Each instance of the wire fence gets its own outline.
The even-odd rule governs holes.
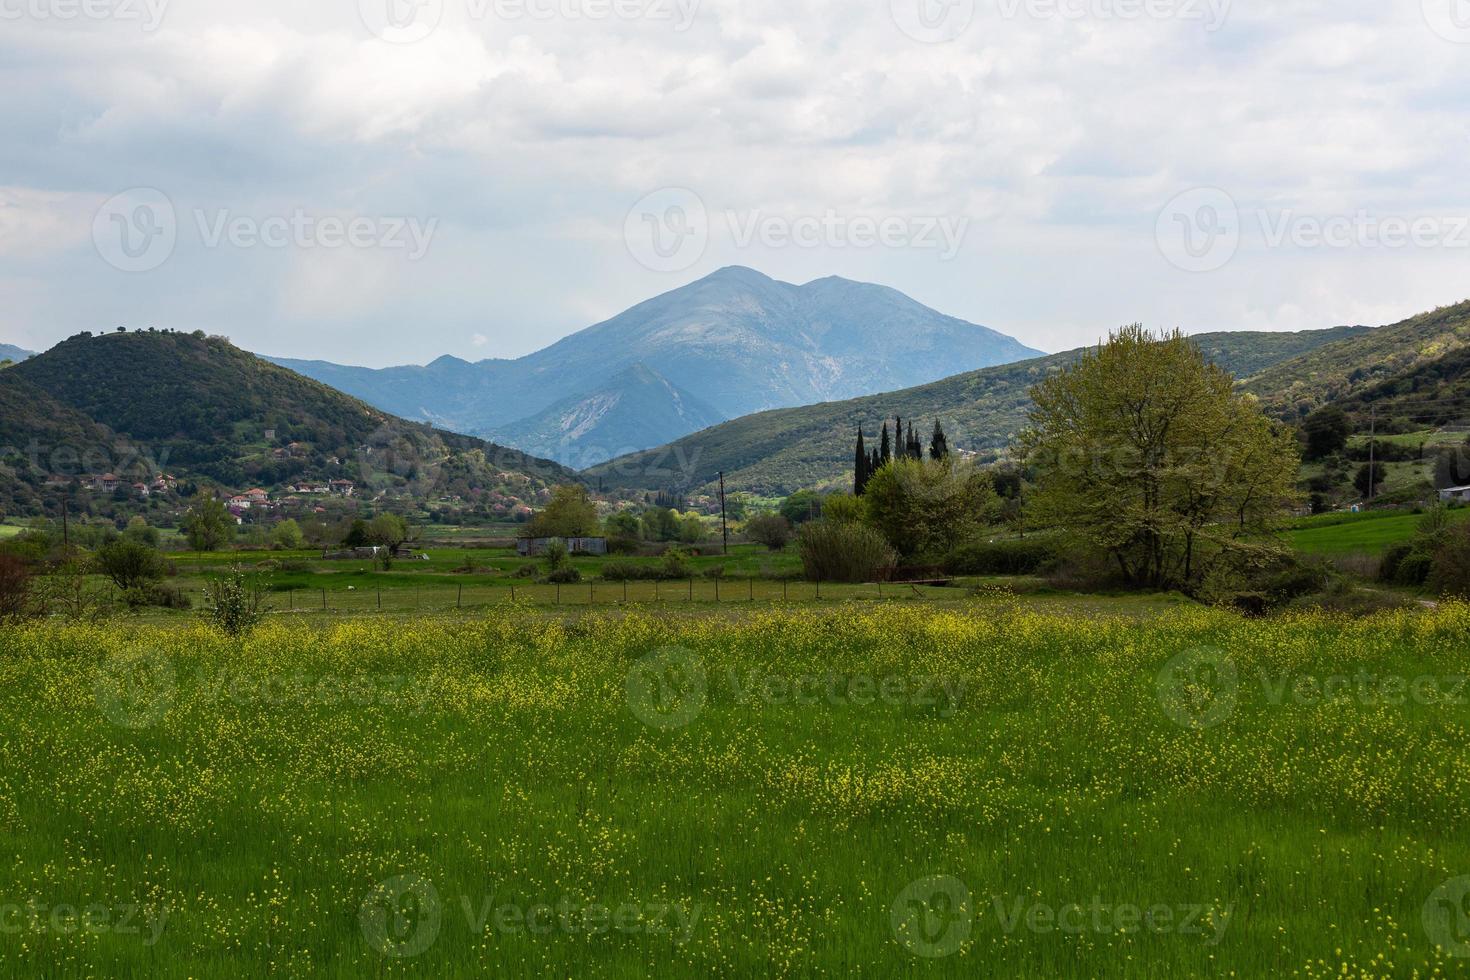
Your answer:
[[[926,599],[956,594],[957,589],[934,583],[887,583],[847,584],[754,578],[694,579],[671,581],[593,581],[569,584],[451,583],[440,585],[327,588],[290,588],[267,592],[267,605],[272,613],[305,613],[368,614],[380,612],[439,612],[483,608],[510,603],[555,607],[586,607],[634,605],[719,605],[795,603],[846,600],[879,600]],[[170,590],[195,609],[203,606],[203,589],[184,587]]]

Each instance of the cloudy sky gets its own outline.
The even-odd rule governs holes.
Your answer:
[[[1384,323],[1470,295],[1470,2],[1461,0],[548,0],[0,0],[0,340],[39,349],[80,330],[157,326],[218,332],[257,352],[373,365],[522,355],[650,296],[736,263],[797,283],[832,274],[889,284],[940,310],[1000,329],[1044,350],[1071,348],[1127,321],[1188,330],[1313,328],[1343,323]]]

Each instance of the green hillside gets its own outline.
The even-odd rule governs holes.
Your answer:
[[[1470,345],[1470,300],[1314,349],[1261,370],[1245,384],[1245,389],[1258,395],[1267,406],[1286,418],[1301,418],[1330,401],[1345,402],[1356,396],[1403,376],[1411,375]]]
[[[80,459],[66,475],[121,467],[118,443],[137,448],[144,466],[185,479],[202,479],[237,489],[257,485],[268,488],[299,480],[347,479],[370,490],[419,496],[447,491],[467,493],[509,483],[534,488],[574,477],[556,464],[478,440],[398,419],[323,385],[236,348],[223,338],[181,333],[148,331],[76,336],[4,372],[12,402],[24,407],[29,396],[41,395],[27,411],[5,416],[7,443],[74,444]],[[64,431],[50,421],[54,415],[64,419]]]
[[[629,455],[586,471],[585,475],[607,487],[662,488],[698,488],[725,471],[727,482],[744,490],[778,494],[848,479],[854,435],[860,426],[871,436],[883,419],[899,415],[917,420],[925,433],[938,417],[947,431],[951,447],[972,450],[994,449],[1006,445],[1023,425],[1030,406],[1029,389],[1048,374],[1072,362],[1081,354],[1077,350],[968,373],[902,391],[751,415],[695,433],[659,449]],[[1218,364],[1240,377],[1318,348],[1371,335],[1369,327],[1342,327],[1328,330],[1287,333],[1227,332],[1198,335],[1193,339]]]

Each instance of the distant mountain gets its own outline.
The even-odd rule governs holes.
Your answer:
[[[34,352],[26,350],[12,345],[0,343],[0,361],[8,360],[18,362],[26,359],[30,357],[35,356]]]
[[[598,390],[563,400],[527,419],[488,434],[497,441],[512,442],[534,454],[576,463],[578,454],[590,464],[600,462],[622,453],[664,443],[723,421],[725,417],[713,408],[640,363],[621,372]]]
[[[849,400],[754,414],[691,435],[656,449],[623,457],[585,471],[584,475],[609,487],[634,487],[642,489],[692,489],[708,484],[722,470],[728,486],[765,493],[781,493],[828,484],[845,484],[851,475],[853,441],[860,426],[871,437],[882,423],[896,414],[915,421],[926,435],[936,417],[942,421],[951,448],[975,450],[1003,448],[1024,425],[1030,405],[1029,389],[1049,374],[1079,359],[1082,349],[963,374],[905,390]],[[1367,327],[1342,327],[1334,329],[1293,333],[1228,332],[1196,335],[1192,338],[1213,361],[1239,377],[1334,343],[1372,335]]]
[[[777,281],[748,268],[731,267],[652,299],[524,358],[470,363],[446,356],[426,366],[377,370],[281,359],[281,364],[390,411],[587,465],[628,447],[658,445],[648,439],[690,433],[713,412],[716,422],[767,409],[800,405],[911,386],[965,370],[1012,362],[1040,353],[997,331],[938,313],[891,288],[830,277],[799,286]],[[626,387],[625,371],[640,366],[667,384],[669,392],[641,403],[642,412],[604,413],[600,425],[583,426],[588,413],[596,415],[609,392]]]
[[[0,405],[5,411],[0,430],[8,447],[38,446],[40,462],[10,459],[11,469],[34,487],[55,476],[75,476],[113,469],[167,471],[181,479],[212,481],[228,488],[271,487],[298,481],[351,480],[363,494],[425,498],[450,494],[467,496],[508,487],[533,500],[537,489],[576,477],[555,463],[464,436],[405,421],[204,334],[147,331],[76,336],[1,373]]]

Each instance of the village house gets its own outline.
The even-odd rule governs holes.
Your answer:
[[[332,493],[345,497],[352,497],[356,488],[352,481],[338,479],[330,481],[330,488]]]

